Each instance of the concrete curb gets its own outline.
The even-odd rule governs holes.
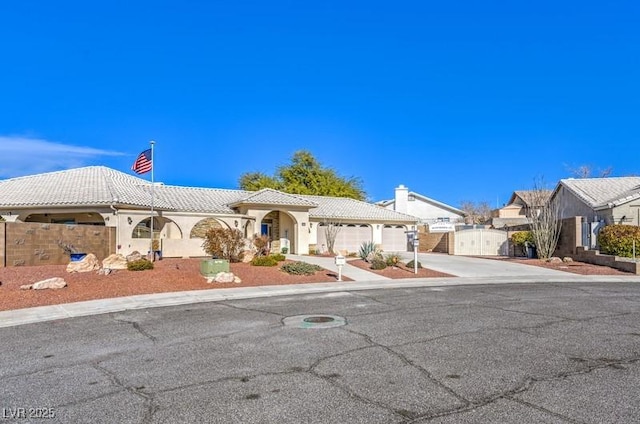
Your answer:
[[[556,276],[498,277],[466,278],[455,277],[441,278],[412,278],[402,279],[299,284],[199,290],[130,296],[37,307],[5,311],[0,311],[0,328],[17,326],[27,324],[130,310],[209,302],[318,293],[403,288],[438,287],[473,285],[546,283],[613,282],[640,283],[640,276],[585,276],[570,274],[564,276]]]

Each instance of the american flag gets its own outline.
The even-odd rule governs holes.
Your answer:
[[[151,153],[151,149],[147,149],[140,154],[134,163],[131,169],[138,174],[143,174],[151,171],[152,167]]]

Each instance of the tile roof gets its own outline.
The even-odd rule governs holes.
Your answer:
[[[626,203],[632,200],[640,198],[640,177],[609,177],[607,178],[598,178],[562,179],[559,184],[565,187],[592,208],[596,209],[599,208],[608,207],[608,204],[617,205]]]
[[[317,203],[304,198],[299,195],[295,195],[282,192],[272,189],[266,188],[255,192],[248,192],[250,194],[233,203],[231,206],[242,204],[267,204],[293,206],[302,206],[313,207],[318,205]]]
[[[150,207],[151,185],[149,181],[102,166],[87,167],[14,178],[0,181],[0,209],[38,207],[106,206],[113,205],[146,208]],[[231,214],[235,213],[233,205],[245,203],[281,206],[305,206],[310,208],[310,217],[318,219],[342,219],[416,222],[418,218],[352,199],[320,196],[294,195],[270,189],[266,189],[255,192],[240,190],[201,188],[164,185],[156,183],[154,187],[154,208],[165,210]]]
[[[353,219],[370,220],[412,222],[416,222],[420,219],[414,216],[398,212],[379,206],[369,203],[348,198],[329,197],[304,195],[304,197],[318,203],[318,207],[309,211],[310,218],[323,219]]]

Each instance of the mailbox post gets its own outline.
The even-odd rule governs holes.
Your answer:
[[[337,255],[335,258],[335,265],[337,266],[338,270],[338,281],[342,281],[342,269],[343,267],[346,263],[346,259],[345,257],[341,255]]]
[[[418,274],[418,255],[419,239],[418,234],[419,234],[418,230],[409,230],[411,231],[406,231],[409,241],[412,245],[414,250],[414,274]]]

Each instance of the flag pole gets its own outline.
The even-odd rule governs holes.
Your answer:
[[[151,232],[150,237],[151,235],[150,241],[151,261],[154,262],[155,260],[155,253],[153,248],[154,236],[154,167],[155,169],[154,162],[154,149],[155,141],[151,139],[150,143],[151,147],[151,223],[150,228]]]

